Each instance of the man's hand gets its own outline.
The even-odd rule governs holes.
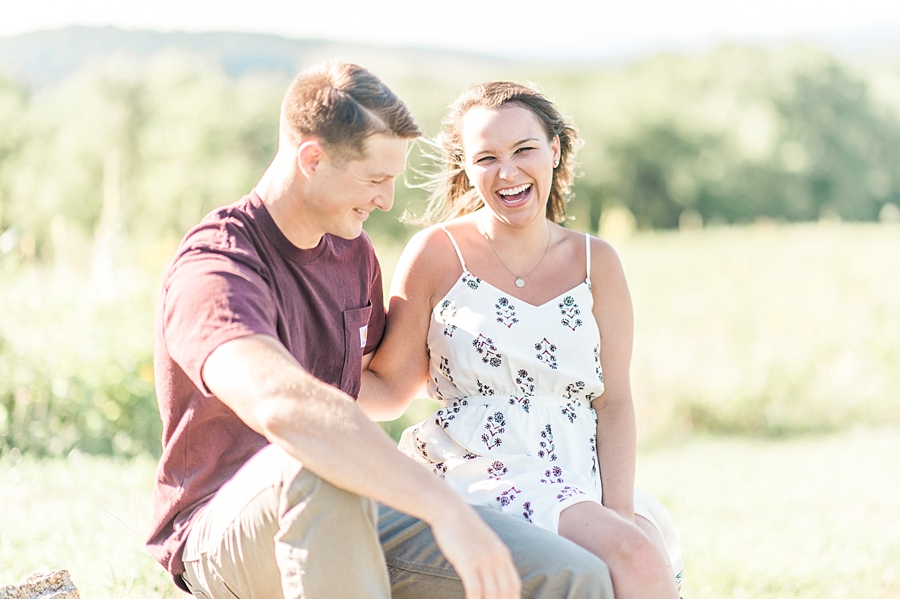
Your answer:
[[[510,551],[491,529],[487,526],[470,506],[465,505],[457,516],[444,518],[432,524],[432,531],[438,546],[459,575],[464,587],[466,599],[519,599],[521,595],[521,579],[512,559]]]

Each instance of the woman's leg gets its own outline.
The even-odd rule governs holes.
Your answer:
[[[629,522],[611,510],[595,502],[580,502],[561,511],[558,529],[559,534],[590,551],[605,561],[608,565],[617,599],[678,599],[674,576],[663,552],[637,524]]]
[[[672,566],[663,536],[657,527],[647,519],[639,515],[635,515],[635,523],[648,537],[663,557],[669,575],[676,580],[676,573]]]

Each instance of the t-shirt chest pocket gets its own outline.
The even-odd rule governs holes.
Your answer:
[[[362,357],[367,340],[367,330],[372,308],[371,303],[363,308],[351,309],[343,311],[344,337],[344,359],[340,387],[343,391],[354,397],[358,395],[360,389]]]

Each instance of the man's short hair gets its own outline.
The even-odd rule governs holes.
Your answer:
[[[299,135],[311,135],[319,139],[334,160],[345,161],[360,159],[364,156],[366,138],[376,134],[383,134],[403,139],[418,138],[422,133],[406,106],[380,79],[367,70],[354,64],[338,62],[328,62],[303,71],[293,80],[283,100],[281,114],[281,134],[290,136],[295,142]]]

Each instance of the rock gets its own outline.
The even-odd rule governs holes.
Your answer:
[[[71,580],[69,572],[64,569],[47,574],[36,573],[25,579],[21,585],[0,587],[0,599],[80,599],[80,593]]]

